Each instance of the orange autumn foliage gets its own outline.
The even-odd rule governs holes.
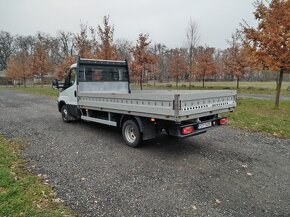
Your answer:
[[[170,53],[172,53],[171,57],[169,61],[168,70],[170,76],[175,79],[176,84],[176,88],[178,85],[178,83],[181,77],[182,76],[184,75],[188,68],[186,63],[185,58],[181,50],[182,49],[175,49]]]
[[[223,53],[223,57],[224,69],[227,74],[234,75],[237,79],[237,89],[239,89],[239,84],[240,78],[250,71],[250,67],[251,63],[250,59],[246,50],[242,45],[241,41],[239,40],[240,36],[239,32],[236,32],[236,33],[232,35],[232,40],[228,42],[230,46],[230,47],[226,49]]]
[[[29,56],[25,52],[21,50],[14,56],[10,57],[10,58],[8,61],[6,72],[6,77],[11,80],[13,81],[18,80],[22,80],[25,87],[26,87],[26,82],[28,78],[32,77],[29,66],[29,60],[30,62]]]
[[[210,48],[208,47],[204,49],[198,54],[196,61],[196,67],[195,69],[197,76],[201,77],[203,82],[203,89],[205,85],[205,81],[206,77],[213,75],[218,71],[218,65],[214,58],[214,48]]]
[[[41,86],[43,86],[43,84],[44,76],[48,74],[52,69],[52,63],[49,57],[42,44],[41,43],[37,43],[34,51],[31,56],[30,61],[30,69],[33,75],[39,76],[41,79]]]
[[[242,24],[242,29],[244,37],[244,46],[253,60],[255,60],[255,65],[263,68],[267,68],[275,71],[279,71],[279,76],[277,80],[277,90],[276,94],[275,107],[279,107],[279,103],[281,87],[282,86],[283,74],[290,71],[290,0],[273,0],[269,3],[257,1],[255,5],[256,9],[254,13],[255,18],[258,22],[258,26],[255,28],[250,26],[246,23]]]
[[[113,42],[114,26],[110,26],[109,23],[109,16],[104,16],[103,21],[103,25],[104,25],[103,29],[100,25],[98,25],[97,32],[101,40],[101,45],[100,43],[99,48],[96,56],[98,59],[111,60],[115,60],[118,58],[116,45]]]
[[[148,41],[149,35],[147,34],[139,34],[139,37],[135,46],[130,48],[130,50],[133,55],[133,60],[131,64],[129,65],[131,73],[132,73],[131,77],[136,78],[138,81],[142,90],[143,77],[146,70],[148,70],[149,65],[153,63],[154,61],[154,57],[148,51],[148,46],[152,42]]]
[[[66,72],[69,67],[76,61],[74,56],[68,55],[66,55],[62,60],[56,67],[56,75],[57,79],[61,80],[66,76]]]

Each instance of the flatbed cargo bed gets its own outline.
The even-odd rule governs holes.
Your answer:
[[[146,90],[142,91],[134,91],[131,93],[108,93],[86,92],[78,91],[78,104],[83,110],[84,108],[124,114],[137,115],[143,117],[148,117],[179,122],[190,120],[204,116],[226,112],[233,111],[236,106],[236,91],[228,90],[152,90]]]

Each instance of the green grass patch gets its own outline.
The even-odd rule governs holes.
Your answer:
[[[9,87],[4,86],[0,86],[0,90],[13,90],[19,92],[32,94],[42,96],[57,97],[59,95],[59,91],[54,89],[50,86],[42,86],[44,87],[38,86],[32,86],[22,87],[24,86],[19,87],[7,86]]]
[[[276,93],[276,82],[246,82],[242,81],[244,82],[240,82],[240,87],[238,91],[238,93],[245,94],[256,94],[275,95]],[[202,82],[192,82],[191,85],[192,85],[191,89],[194,90],[201,90],[206,89],[204,90],[219,89],[227,89],[236,90],[236,82],[234,81],[223,81],[221,82],[206,82],[205,84],[205,88],[202,88]],[[189,88],[189,83],[187,82],[180,82],[177,88],[174,82],[166,82],[162,83],[156,82],[155,87],[153,82],[148,82],[150,83],[144,83],[144,89],[167,89],[188,90]],[[283,81],[281,89],[281,96],[290,96],[290,91],[286,90],[290,86],[290,82]],[[132,87],[134,89],[140,89],[140,86],[133,84]]]
[[[43,184],[40,178],[29,173],[25,167],[25,162],[19,158],[19,154],[23,147],[19,144],[15,142],[5,140],[1,135],[0,138],[0,216],[44,216],[48,217],[63,216],[74,216],[62,203],[55,199],[55,195],[51,188],[47,185]]]
[[[274,100],[268,100],[246,99],[238,99],[238,103],[236,111],[232,113],[226,114],[230,119],[230,125],[234,127],[245,129],[250,131],[261,132],[280,137],[285,138],[290,138],[290,101],[280,101],[280,109],[274,109]]]

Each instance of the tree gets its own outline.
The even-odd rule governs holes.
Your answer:
[[[184,75],[187,69],[187,67],[186,63],[185,58],[181,50],[182,49],[175,49],[171,51],[172,54],[169,62],[168,69],[170,76],[174,78],[176,83],[176,88],[178,85],[178,83],[181,76]]]
[[[241,77],[245,75],[249,71],[250,67],[250,62],[248,59],[247,53],[242,44],[240,40],[240,34],[241,33],[237,32],[232,35],[232,40],[228,42],[230,46],[229,48],[225,50],[223,54],[223,59],[226,73],[234,75],[237,79],[237,89],[239,89],[239,82]]]
[[[75,41],[74,45],[77,52],[80,57],[87,58],[92,58],[97,52],[96,47],[97,49],[97,44],[95,34],[95,30],[91,28],[90,30],[92,35],[92,38],[94,39],[90,39],[88,35],[88,28],[86,24],[80,24],[80,29],[81,27],[80,33],[76,35],[74,39]]]
[[[17,65],[16,60],[15,58],[11,56],[8,60],[7,62],[7,66],[5,72],[5,76],[7,80],[11,80],[15,87],[15,80],[17,80]]]
[[[132,42],[125,39],[118,39],[116,42],[116,47],[118,55],[121,60],[128,60],[126,61],[131,62],[132,57],[130,51],[130,47],[132,47]]]
[[[189,89],[191,89],[191,84],[192,76],[194,71],[193,68],[193,64],[195,63],[196,57],[196,48],[199,41],[200,36],[199,36],[197,23],[196,23],[190,19],[186,32],[187,41],[188,51],[188,69],[189,73],[188,75],[189,85]]]
[[[36,75],[40,77],[41,79],[41,85],[43,88],[43,84],[44,76],[48,74],[49,70],[50,72],[52,68],[52,64],[50,59],[48,55],[44,49],[43,45],[39,42],[38,42],[32,55],[31,54],[30,64],[30,68],[33,75]]]
[[[98,25],[97,32],[101,40],[101,44],[99,45],[99,49],[97,54],[97,58],[107,60],[116,60],[118,56],[117,53],[116,45],[113,42],[114,26],[110,26],[109,23],[109,16],[104,16],[103,21],[103,25],[104,25],[103,29],[100,25]]]
[[[0,70],[2,69],[6,69],[7,63],[7,62],[9,58],[15,51],[15,47],[14,38],[9,32],[1,31],[0,32]]]
[[[21,52],[17,53],[16,57],[15,57],[17,65],[17,72],[16,72],[18,76],[21,80],[23,80],[24,87],[26,87],[26,84],[27,78],[31,77],[32,75],[30,71],[29,64],[29,56],[23,51],[19,51]]]
[[[158,67],[158,62],[160,61],[160,57],[156,52],[156,50],[154,50],[154,54],[152,54],[152,59],[151,63],[148,64],[148,71],[150,72],[150,76],[152,76],[151,79],[153,79],[154,83],[154,87],[155,85],[156,79],[158,75],[159,73],[160,75],[160,71]]]
[[[26,84],[27,78],[31,77],[31,75],[29,65],[29,56],[27,55],[25,51],[21,50],[14,56],[10,57],[10,58],[8,62],[6,73],[6,77],[9,79],[14,80],[22,80],[25,88],[26,86]]]
[[[149,40],[148,42],[149,35],[147,34],[139,34],[139,37],[135,46],[130,48],[130,50],[133,55],[133,60],[131,64],[130,63],[130,68],[133,74],[133,77],[138,77],[139,79],[139,83],[142,91],[143,88],[142,85],[143,81],[143,77],[145,72],[148,68],[148,64],[150,64],[153,62],[153,58],[151,54],[148,51],[148,47],[151,42]]]
[[[63,57],[67,56],[68,55],[73,55],[74,51],[74,40],[73,33],[70,32],[58,31],[57,35],[57,39],[59,42],[59,48],[60,56]]]
[[[31,55],[33,53],[36,42],[36,38],[32,36],[28,35],[30,36],[16,36],[15,41],[15,46],[18,51],[20,50],[25,52],[27,55]]]
[[[168,52],[169,54],[167,47],[163,44],[162,44],[159,43],[154,46],[154,50],[156,50],[155,54],[158,56],[158,59],[156,64],[158,68],[158,73],[159,77],[158,78],[159,82],[162,82],[164,78],[168,77],[167,75],[168,59]]]
[[[56,67],[56,77],[60,80],[64,78],[66,74],[66,70],[76,61],[74,56],[68,55],[66,55]]]
[[[290,22],[290,0],[272,0],[270,3],[266,4],[261,1],[257,1],[255,5],[256,10],[254,11],[255,19],[259,22],[256,28],[249,26],[245,21],[242,25],[243,36],[245,49],[249,51],[252,58],[256,60],[256,65],[276,71],[279,71],[277,82],[275,105],[275,109],[279,107],[280,98],[280,94],[283,78],[283,74],[290,71],[290,30],[289,26]]]
[[[212,75],[216,73],[218,69],[217,63],[215,61],[213,56],[214,54],[214,48],[210,48],[208,47],[204,49],[203,49],[201,53],[198,55],[196,65],[196,70],[198,75],[202,77],[203,85],[203,89],[205,86],[205,81],[206,77]]]

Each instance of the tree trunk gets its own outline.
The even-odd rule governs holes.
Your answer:
[[[282,83],[284,70],[283,68],[281,69],[280,70],[277,86],[276,91],[275,107],[275,108],[279,108],[280,99],[280,95]]]
[[[205,86],[205,72],[203,75],[203,89]]]
[[[26,87],[26,80],[25,76],[23,80],[24,84],[25,89]]]
[[[237,89],[239,89],[239,76],[237,76]]]
[[[140,78],[140,85],[141,91],[143,89],[142,84],[142,76],[143,72],[141,72],[140,76],[139,80]]]
[[[176,87],[178,87],[178,76],[176,76]]]
[[[43,75],[41,73],[41,87],[43,87]]]
[[[191,90],[192,86],[192,66],[190,66],[189,79],[189,90]]]

